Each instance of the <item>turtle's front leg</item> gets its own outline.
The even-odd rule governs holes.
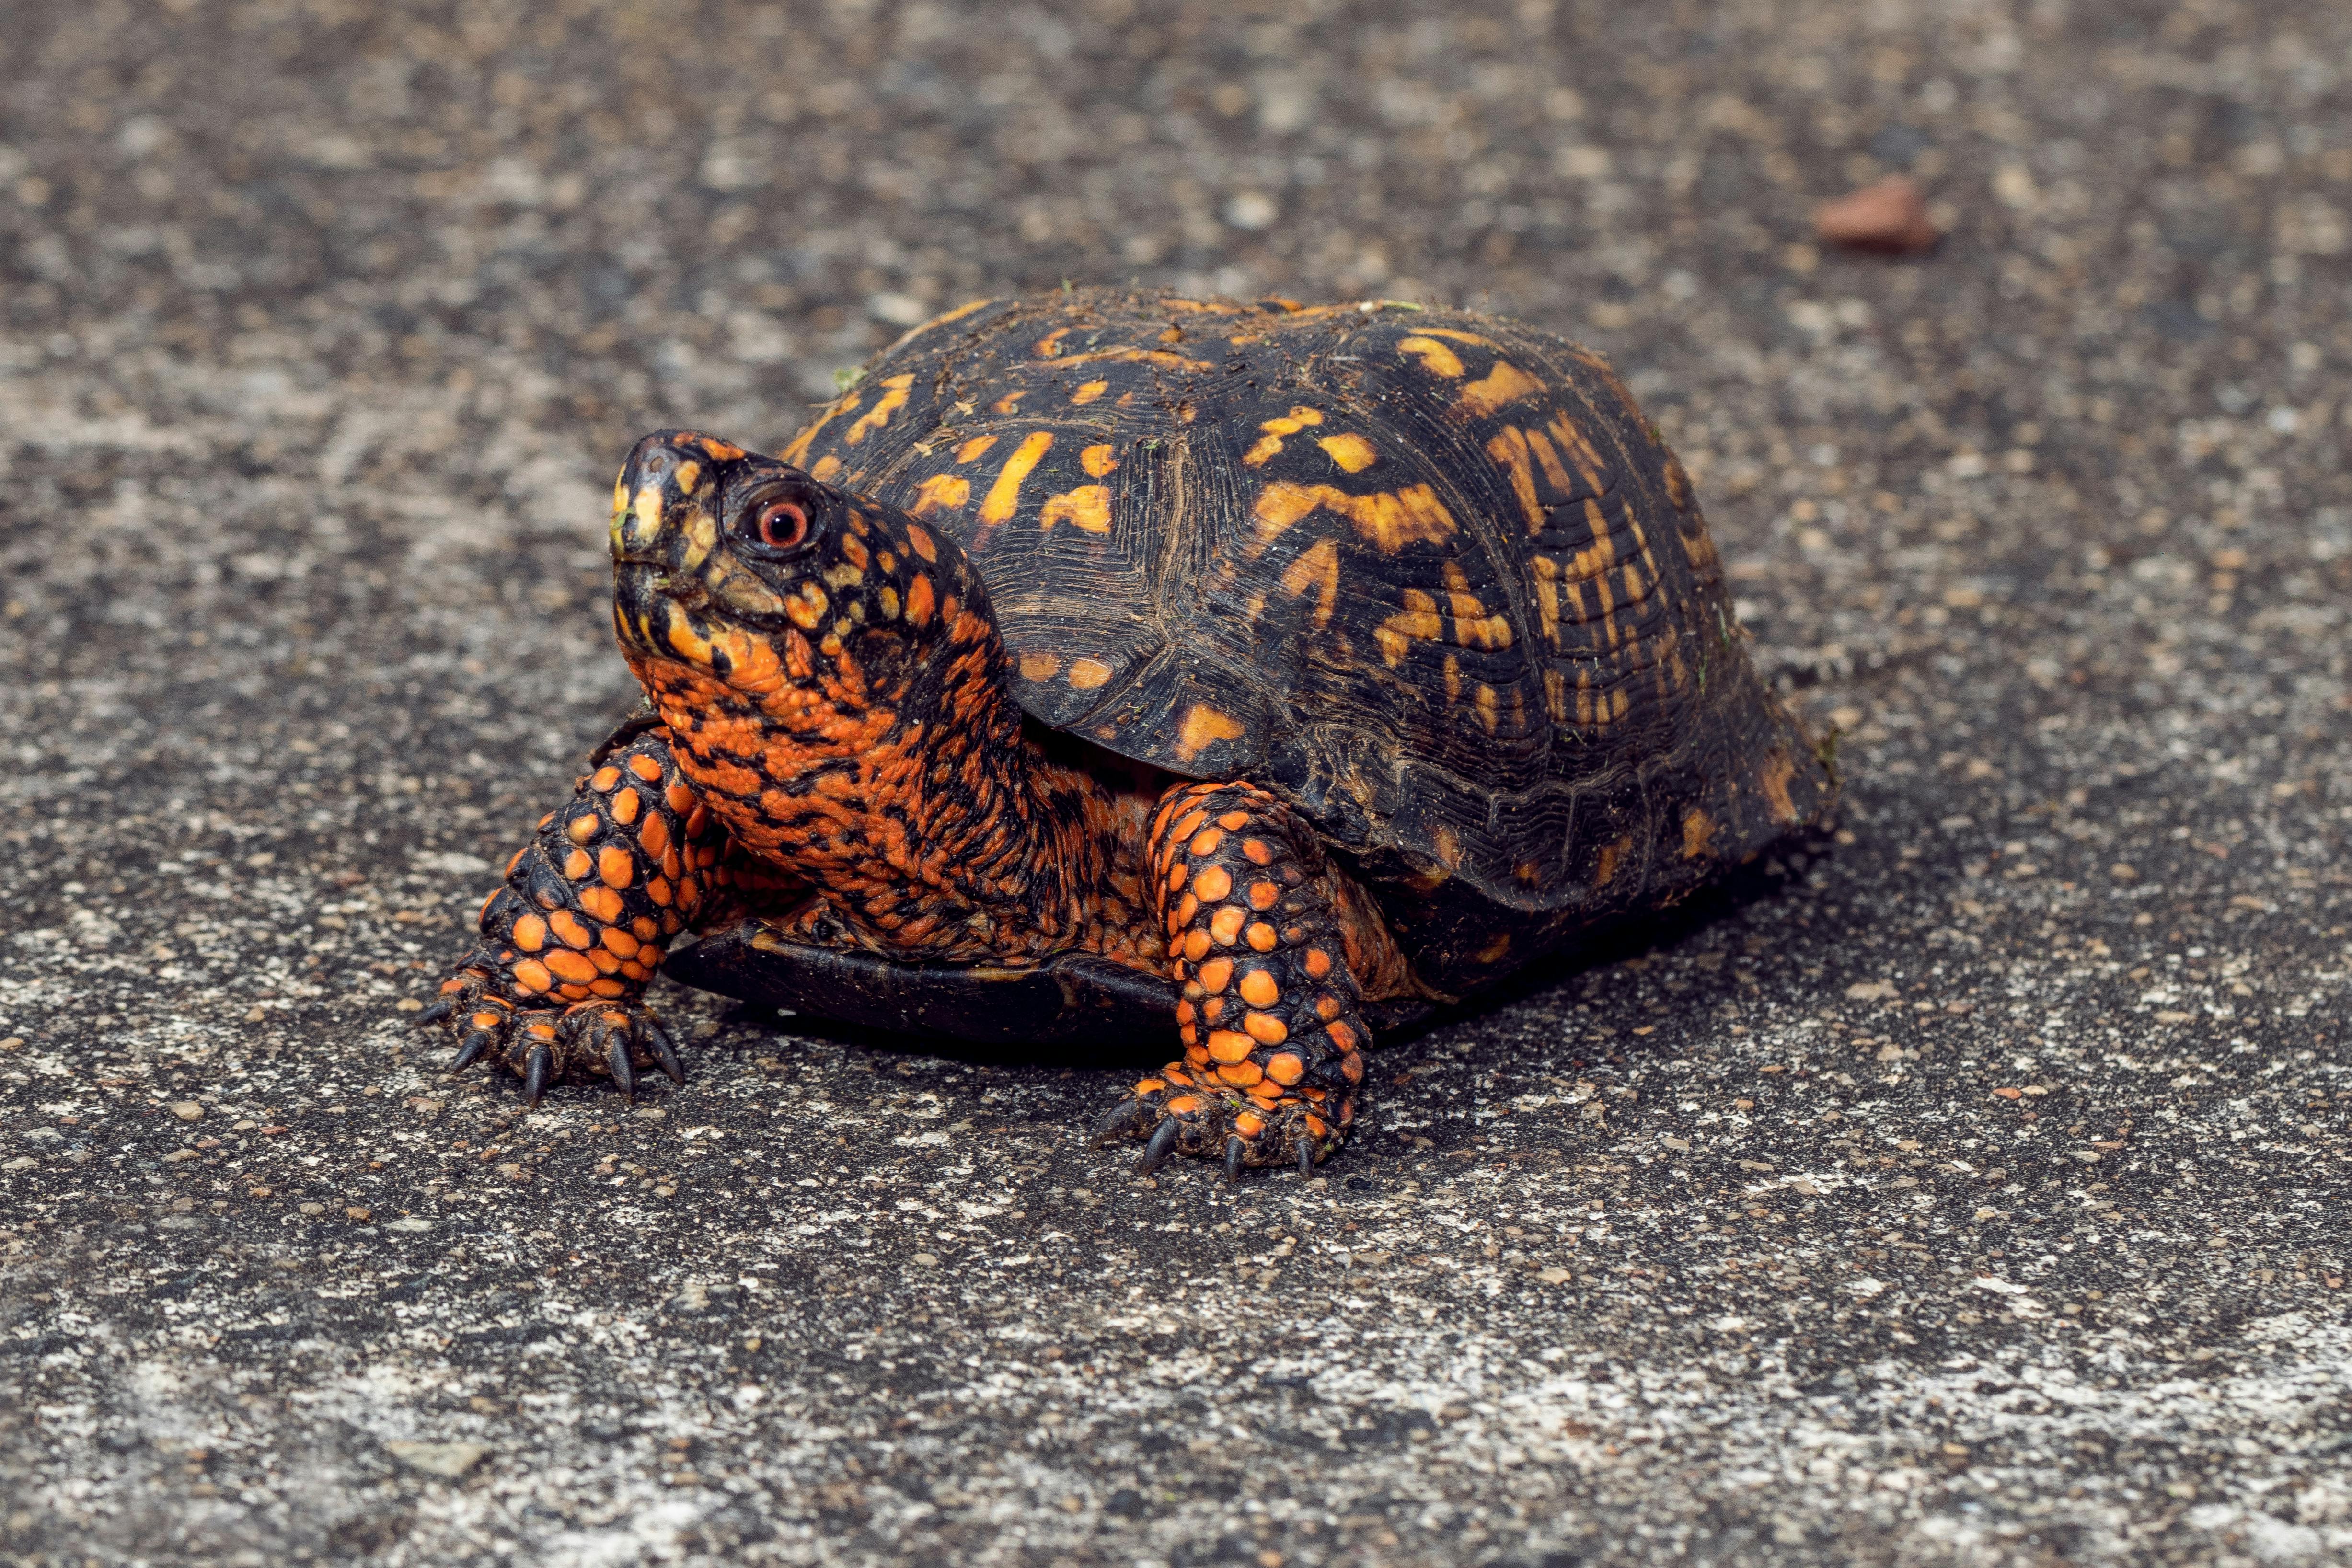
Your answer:
[[[506,881],[481,907],[477,942],[417,1023],[445,1022],[458,1043],[453,1071],[488,1055],[522,1077],[525,1098],[534,1104],[550,1083],[580,1074],[610,1076],[625,1093],[633,1093],[638,1068],[657,1065],[681,1083],[684,1075],[674,1043],[639,999],[674,938],[724,918],[735,900],[728,841],[673,760],[667,730],[633,721],[593,756],[593,773],[580,781],[568,805],[541,818],[533,838],[509,861]]]
[[[1105,1121],[1105,1135],[1129,1132],[1149,1139],[1141,1166],[1152,1170],[1172,1152],[1221,1159],[1231,1179],[1244,1166],[1295,1165],[1303,1172],[1342,1142],[1355,1118],[1370,1032],[1360,1012],[1360,989],[1349,960],[1349,921],[1370,918],[1341,908],[1317,836],[1272,795],[1246,783],[1180,784],[1162,799],[1148,847],[1148,864],[1157,875],[1170,962],[1181,991],[1176,1012],[1186,1057],[1136,1085],[1135,1097]],[[1358,931],[1355,946],[1386,942],[1385,932]]]

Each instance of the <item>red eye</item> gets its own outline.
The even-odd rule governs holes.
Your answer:
[[[758,536],[762,543],[772,548],[784,549],[795,546],[803,541],[808,531],[808,516],[800,505],[788,501],[778,501],[766,506],[757,515],[756,525]]]

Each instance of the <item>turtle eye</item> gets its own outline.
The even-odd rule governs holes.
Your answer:
[[[752,531],[760,542],[770,548],[782,550],[795,547],[806,539],[809,530],[808,513],[800,504],[788,500],[776,500],[761,507],[754,515]]]

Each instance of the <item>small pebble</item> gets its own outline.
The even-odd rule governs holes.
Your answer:
[[[191,1100],[184,1100],[171,1103],[168,1108],[173,1116],[184,1121],[195,1121],[205,1114],[201,1103]]]
[[[385,1448],[404,1466],[425,1474],[446,1479],[461,1477],[480,1462],[489,1450],[479,1445],[460,1442],[396,1441],[386,1442]]]

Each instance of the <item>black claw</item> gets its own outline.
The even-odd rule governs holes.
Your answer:
[[[1298,1171],[1303,1180],[1312,1178],[1315,1162],[1315,1150],[1312,1142],[1301,1142],[1298,1151]]]
[[[478,1029],[469,1033],[461,1043],[457,1052],[451,1063],[449,1070],[453,1073],[463,1070],[479,1058],[495,1040],[494,1030]]]
[[[608,1064],[614,1080],[626,1100],[633,1103],[635,1089],[635,1073],[626,1036],[616,1033],[608,1049]]]
[[[1139,1176],[1150,1176],[1166,1161],[1175,1145],[1179,1131],[1179,1123],[1172,1118],[1161,1121],[1153,1133],[1136,1166]]]
[[[663,1026],[648,1016],[640,1021],[644,1036],[663,1070],[678,1086],[685,1084],[685,1071],[675,1045]]]
[[[457,1000],[453,996],[440,1000],[421,1011],[411,1022],[411,1028],[420,1028],[440,1022],[452,1015],[457,1008]]]
[[[528,1057],[522,1091],[525,1105],[536,1109],[552,1075],[553,1066],[551,1049],[544,1044],[532,1047]]]
[[[1245,1150],[1244,1141],[1237,1135],[1229,1136],[1224,1161],[1224,1178],[1229,1184],[1236,1184],[1240,1181]]]
[[[1140,1100],[1130,1100],[1114,1108],[1099,1121],[1091,1136],[1098,1145],[1110,1142],[1131,1127],[1148,1112],[1150,1107]]]

